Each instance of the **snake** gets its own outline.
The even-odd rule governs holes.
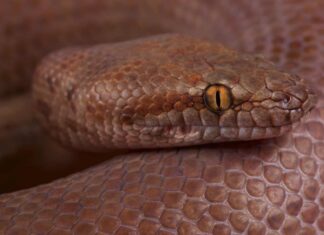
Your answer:
[[[23,119],[30,114],[34,115],[46,133],[66,147],[92,153],[109,151],[109,149],[133,149],[134,151],[114,157],[98,165],[55,181],[30,188],[0,195],[0,234],[260,234],[324,234],[324,109],[323,102],[324,0],[268,0],[252,1],[216,0],[212,1],[184,0],[165,1],[159,0],[111,0],[107,1],[91,0],[32,0],[10,1],[3,0],[0,4],[0,93],[3,100],[13,99],[27,93],[23,98],[8,103],[10,108],[24,110],[17,118]],[[1,122],[11,122],[8,117]]]

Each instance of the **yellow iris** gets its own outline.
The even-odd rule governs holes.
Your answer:
[[[214,84],[215,85],[211,85],[205,90],[204,99],[205,103],[210,110],[216,112],[220,112],[226,110],[230,107],[232,103],[232,99],[230,91],[226,86]]]

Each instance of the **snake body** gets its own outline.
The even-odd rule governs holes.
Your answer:
[[[41,123],[50,134],[64,144],[78,149],[101,151],[112,148],[154,148],[119,156],[100,165],[51,183],[12,193],[0,195],[0,233],[7,234],[248,234],[324,234],[324,150],[323,103],[321,86],[323,82],[323,48],[324,24],[320,9],[324,7],[324,1],[195,1],[174,1],[171,6],[164,1],[49,1],[7,1],[0,3],[2,32],[0,56],[9,60],[0,66],[1,94],[7,95],[27,88],[36,65],[48,51],[70,45],[79,45],[52,53],[44,59],[36,69],[32,86],[35,106]],[[211,85],[224,85],[230,94],[231,107],[218,113],[208,109],[203,95]],[[175,32],[183,34],[169,34],[95,46],[81,45],[95,42],[116,41],[164,32]],[[314,107],[316,97],[304,84],[303,78],[319,96],[317,107],[290,132],[281,136]],[[216,40],[240,51],[262,53],[266,57],[238,53],[219,44]],[[281,137],[262,141],[223,143],[228,140],[249,140],[279,136]],[[194,145],[221,142],[214,145],[192,147]],[[188,146],[184,148],[156,149],[160,147],[174,147]],[[14,12],[18,17],[12,18]]]

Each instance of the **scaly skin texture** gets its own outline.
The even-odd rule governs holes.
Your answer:
[[[108,44],[87,48],[66,49],[50,55],[38,66],[33,82],[33,95],[40,118],[49,133],[64,144],[79,149],[98,151],[114,148],[151,148],[184,146],[238,140],[248,140],[266,138],[280,135],[290,129],[291,124],[296,122],[315,105],[315,96],[305,86],[299,77],[279,71],[272,63],[257,56],[240,54],[218,44],[179,35],[163,35],[116,44]],[[230,91],[231,107],[219,113],[214,113],[206,107],[203,97],[206,88],[214,84],[224,84]]]
[[[49,3],[33,1],[31,7],[29,1],[22,2],[22,7],[10,5],[12,1],[0,4],[12,6],[0,8],[5,9],[1,17],[11,19],[9,12],[20,10],[36,18],[41,15],[52,25],[33,32],[39,42],[44,42],[44,38],[39,38],[37,33],[43,33],[45,39],[48,31],[57,36],[64,28],[67,36],[71,30],[63,17],[55,18],[59,8],[78,9],[74,11],[64,11],[60,14],[71,14],[71,19],[78,19],[79,10],[89,11],[89,18],[96,19],[100,14],[92,10],[96,9],[125,12],[136,12],[130,22],[136,23],[150,22],[144,26],[158,24],[160,31],[178,31],[218,40],[237,49],[252,52],[261,52],[280,66],[308,80],[317,91],[320,97],[316,108],[299,126],[285,136],[272,140],[217,145],[212,147],[186,148],[170,150],[148,151],[121,156],[88,170],[49,184],[26,190],[0,196],[0,231],[5,234],[17,233],[66,234],[103,234],[107,233],[128,234],[132,232],[146,234],[211,234],[324,234],[324,115],[324,111],[321,85],[323,85],[323,43],[324,27],[321,12],[323,1],[183,1],[174,1],[172,8],[163,1],[154,1],[142,2],[138,5],[127,1],[119,1],[106,7],[92,1],[80,1],[76,4],[56,4],[44,9],[38,7]],[[9,68],[7,75],[19,71],[14,59],[12,64],[1,64],[2,68]],[[39,50],[30,50],[45,54],[40,43],[33,47],[24,40],[20,45]],[[78,38],[91,41],[91,35],[80,33]],[[5,47],[1,45],[1,51],[17,56]],[[12,38],[17,42],[23,38],[13,34]],[[18,86],[14,85],[4,91],[11,91]],[[15,19],[23,21],[27,14]],[[147,33],[149,27],[139,27]],[[32,64],[25,64],[26,68],[32,69]],[[68,37],[70,42],[63,45],[72,44],[74,40]],[[29,53],[24,53],[25,58],[31,58]],[[147,9],[147,15],[139,14]],[[59,31],[52,31],[55,25]],[[13,76],[13,82],[19,76]],[[90,30],[96,27],[85,27]],[[150,16],[155,16],[149,21]]]

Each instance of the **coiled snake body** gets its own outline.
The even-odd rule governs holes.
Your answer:
[[[320,10],[324,8],[324,1],[175,1],[171,2],[163,1],[30,1],[20,1],[3,1],[0,5],[0,24],[2,31],[0,38],[0,56],[5,59],[0,66],[0,90],[3,95],[26,89],[36,65],[47,52],[66,46],[75,46],[50,54],[37,67],[32,85],[34,102],[38,118],[48,132],[64,145],[84,150],[101,151],[112,148],[145,148],[158,149],[137,152],[116,157],[96,167],[44,185],[0,196],[0,233],[7,234],[249,234],[324,234],[324,137],[322,97],[323,71],[324,20]],[[316,97],[306,86],[304,80],[308,82],[319,98],[316,108],[287,134],[281,136],[314,107]],[[147,37],[124,42],[87,46],[91,43],[119,41],[165,32],[181,33]],[[215,40],[240,51],[262,53],[265,57],[239,53],[218,44]],[[265,141],[222,143],[228,140],[254,140],[279,136]],[[220,144],[197,147],[193,146],[215,142]],[[267,60],[275,61],[276,66]]]

